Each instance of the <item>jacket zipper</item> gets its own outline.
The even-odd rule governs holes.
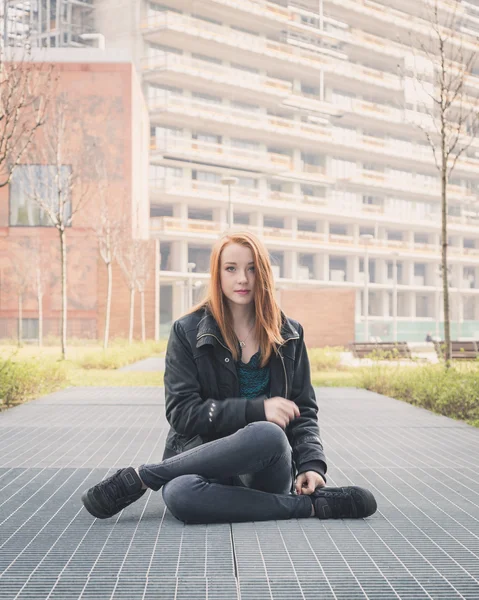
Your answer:
[[[283,356],[279,348],[279,356],[280,356],[284,372],[285,380],[285,396],[283,397],[287,398],[288,390],[288,382],[286,370]],[[298,337],[290,338],[283,343],[280,347],[285,344],[289,341],[292,340],[299,339],[299,335]]]

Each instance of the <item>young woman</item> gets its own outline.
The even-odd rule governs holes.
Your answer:
[[[165,504],[175,517],[187,523],[216,523],[316,517],[321,518],[363,518],[376,512],[376,502],[370,491],[357,487],[325,487],[326,462],[318,426],[316,401],[310,378],[310,368],[301,325],[283,315],[275,299],[272,271],[267,250],[260,240],[249,232],[225,234],[214,246],[211,254],[209,291],[204,301],[174,323],[167,346],[165,374],[166,416],[171,428],[167,438],[162,462],[123,469],[86,491],[81,498],[86,508],[96,518],[109,518],[142,496],[148,488],[162,491]]]

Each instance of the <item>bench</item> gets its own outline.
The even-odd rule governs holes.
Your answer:
[[[371,354],[375,355],[379,358],[386,360],[393,360],[406,358],[411,359],[411,353],[407,342],[356,342],[350,344],[349,347],[355,358],[363,358],[370,357]]]
[[[451,341],[451,359],[456,360],[476,360],[479,356],[479,343],[476,341]],[[444,359],[444,341],[439,342],[434,342],[434,345],[438,358]]]

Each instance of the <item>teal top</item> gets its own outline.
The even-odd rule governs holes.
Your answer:
[[[250,399],[255,398],[264,394],[269,396],[270,380],[270,365],[260,368],[260,351],[253,355],[248,363],[244,364],[241,360],[241,347],[240,350],[240,360],[236,362],[236,366],[239,380],[240,392],[240,397]]]

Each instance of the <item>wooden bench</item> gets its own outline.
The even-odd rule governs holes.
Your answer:
[[[451,341],[451,359],[456,360],[476,360],[479,356],[479,343],[476,341]],[[434,342],[434,345],[438,358],[444,359],[444,341],[440,342]]]
[[[411,353],[409,348],[407,342],[356,342],[350,344],[349,347],[352,352],[354,357],[359,358],[363,358],[368,357],[372,354],[379,358],[386,360],[393,360],[406,358],[411,359]]]

